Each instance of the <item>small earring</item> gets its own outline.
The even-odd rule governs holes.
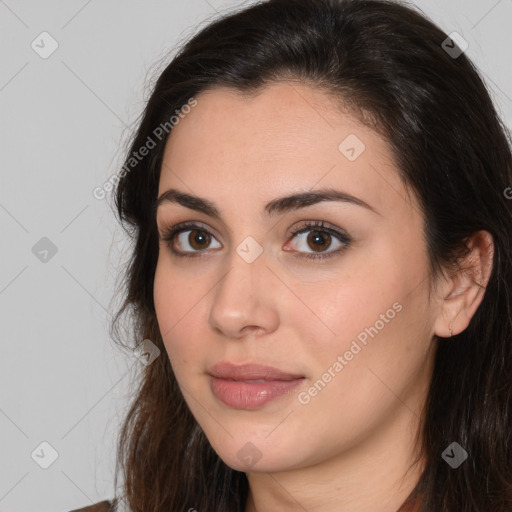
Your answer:
[[[450,325],[449,329],[450,335],[450,337],[452,337],[452,333],[451,322]]]

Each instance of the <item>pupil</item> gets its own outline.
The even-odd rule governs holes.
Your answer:
[[[189,236],[189,241],[192,247],[196,248],[197,249],[201,249],[206,242],[206,246],[209,238],[206,234],[202,232],[197,230],[193,230]]]
[[[330,245],[329,240],[330,236],[328,233],[317,231],[312,231],[308,238],[308,241],[313,243],[316,247],[316,249],[326,249]]]

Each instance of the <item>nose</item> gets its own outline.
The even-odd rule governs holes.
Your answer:
[[[254,334],[261,335],[270,333],[278,328],[279,318],[277,307],[279,294],[276,289],[279,283],[275,276],[266,266],[265,251],[256,259],[248,264],[234,249],[229,262],[229,269],[220,280],[216,288],[210,311],[209,322],[212,328],[228,338],[237,339]]]

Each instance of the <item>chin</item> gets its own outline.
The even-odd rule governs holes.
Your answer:
[[[230,438],[228,444],[223,443],[221,446],[211,443],[214,450],[227,466],[235,470],[243,472],[270,472],[272,473],[286,471],[299,468],[306,464],[296,448],[283,446],[282,442],[276,438],[273,442],[255,437],[245,436],[243,440],[237,441]]]

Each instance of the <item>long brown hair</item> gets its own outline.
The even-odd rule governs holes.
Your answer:
[[[427,248],[433,276],[449,267],[457,268],[457,258],[465,254],[467,237],[479,230],[488,230],[495,239],[493,270],[481,304],[466,330],[438,345],[421,434],[426,467],[411,497],[422,494],[421,512],[503,512],[512,510],[512,209],[512,159],[509,139],[479,74],[464,53],[457,55],[447,50],[457,48],[445,33],[413,8],[385,0],[272,0],[254,4],[211,22],[185,43],[156,81],[134,136],[114,193],[118,218],[134,242],[124,277],[126,286],[124,300],[110,328],[116,342],[132,350],[141,340],[150,339],[163,354],[143,369],[135,383],[134,398],[120,433],[116,474],[122,475],[124,499],[132,512],[189,511],[244,512],[249,485],[245,473],[231,469],[218,457],[186,405],[165,352],[156,317],[153,299],[153,283],[159,247],[155,216],[155,205],[165,143],[172,134],[172,115],[208,88],[227,86],[250,94],[277,79],[297,80],[323,90],[350,105],[390,142],[404,183],[417,195],[426,219]],[[453,441],[461,445],[470,456],[464,464],[453,470],[440,455]],[[131,319],[133,343],[127,341],[119,329],[123,317]],[[152,140],[148,155],[135,161],[133,155]]]

